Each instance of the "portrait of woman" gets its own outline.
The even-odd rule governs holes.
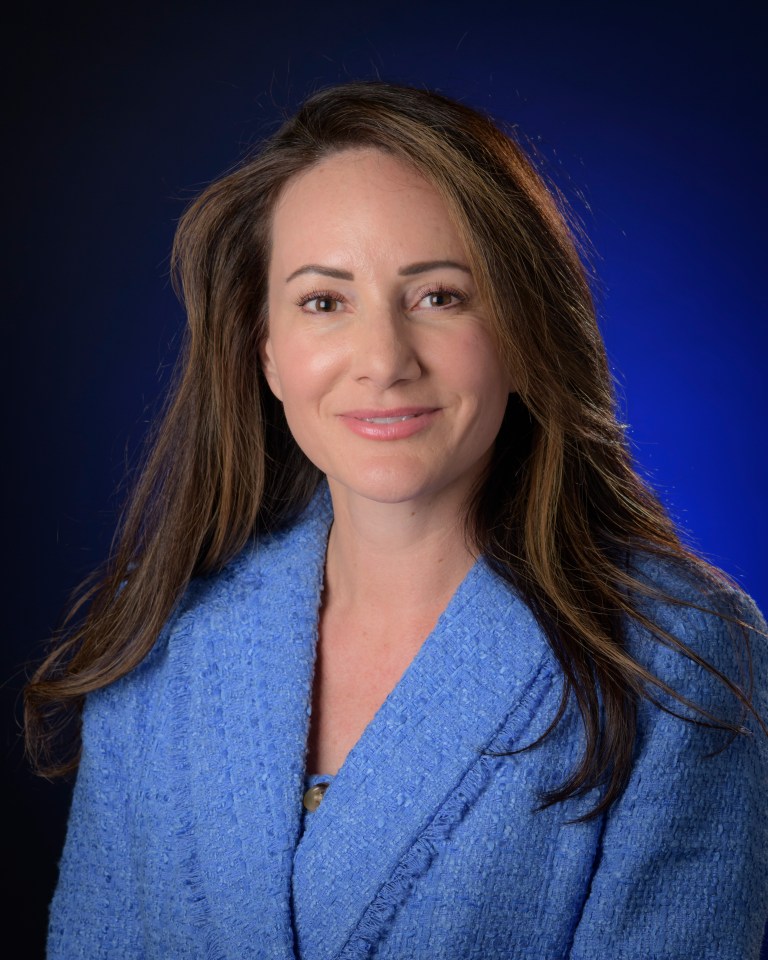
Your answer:
[[[172,262],[189,323],[182,364],[107,567],[26,690],[27,734],[41,770],[78,773],[49,932],[49,957],[384,958],[758,958],[768,909],[768,727],[766,624],[748,597],[683,544],[671,519],[632,465],[577,238],[560,199],[515,140],[483,113],[432,91],[378,82],[351,82],[318,91],[241,165],[202,191],[179,223]]]

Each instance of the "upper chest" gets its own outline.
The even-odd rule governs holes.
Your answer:
[[[321,615],[312,688],[312,708],[308,742],[308,772],[336,774],[347,755],[407,670],[433,627],[438,615],[427,615],[415,620],[385,623],[375,620],[364,620],[334,616],[330,611]]]
[[[481,563],[470,573],[427,638],[380,649],[377,657],[364,656],[362,644],[329,644],[325,653],[337,661],[333,683],[317,686],[320,710],[313,708],[315,682],[322,674],[323,651],[317,648],[322,566],[310,571],[293,556],[286,576],[275,577],[276,559],[270,555],[269,576],[252,576],[236,594],[228,589],[225,603],[198,605],[175,626],[160,678],[148,700],[139,776],[131,782],[136,793],[136,863],[144,889],[158,889],[162,877],[186,877],[184,888],[197,917],[203,909],[222,939],[236,944],[231,956],[247,956],[256,942],[267,951],[267,930],[277,939],[291,936],[290,887],[298,889],[296,924],[303,943],[327,945],[328,957],[338,954],[360,916],[383,917],[379,894],[397,880],[410,890],[411,858],[417,873],[428,870],[419,889],[429,910],[440,901],[447,917],[462,917],[460,926],[471,933],[477,918],[462,892],[478,863],[477,851],[492,857],[484,874],[515,891],[519,881],[508,874],[519,842],[535,857],[531,812],[542,771],[557,769],[557,763],[543,763],[540,751],[501,760],[496,754],[537,738],[555,714],[560,697],[540,631],[526,607]],[[314,768],[330,774],[347,747],[346,759],[299,845],[310,716],[321,716],[323,704],[346,699],[358,705],[341,712],[358,726],[348,726],[337,757]],[[552,850],[552,824],[547,817],[535,819],[542,850]],[[416,910],[403,937],[423,928],[423,916]],[[443,854],[427,869],[422,855],[439,847]],[[492,903],[492,885],[471,902]],[[232,893],[241,890],[250,907],[241,911]],[[509,903],[501,915],[520,921]],[[539,887],[549,869],[543,859]],[[286,582],[291,584],[291,603],[286,603]]]

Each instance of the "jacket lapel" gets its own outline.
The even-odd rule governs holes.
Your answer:
[[[327,495],[320,494],[296,526],[257,548],[244,551],[224,572],[195,587],[196,597],[171,640],[169,655],[178,661],[171,672],[177,687],[173,695],[177,769],[185,781],[178,807],[178,831],[187,834],[192,848],[185,873],[191,907],[198,915],[206,956],[236,960],[253,957],[287,960],[296,957],[290,901],[292,862],[298,838],[312,680],[327,537],[331,516]]]
[[[545,678],[551,678],[551,655],[531,612],[482,560],[474,565],[405,674],[354,746],[299,841],[307,738],[324,562],[331,512],[327,491],[318,494],[298,524],[257,549],[244,551],[223,573],[195,587],[170,641],[173,764],[185,787],[176,796],[176,832],[189,840],[184,886],[190,911],[198,920],[206,957],[239,960],[251,957],[315,960],[366,955],[417,876],[429,868],[434,842],[451,831],[483,790],[496,761],[481,752],[521,746]],[[495,738],[504,726],[504,743]]]
[[[293,884],[295,921],[301,956],[306,960],[367,956],[387,922],[431,860],[435,842],[448,835],[483,790],[497,761],[481,752],[521,747],[543,687],[552,683],[550,652],[529,609],[482,559],[472,569],[404,675],[362,735],[329,788],[319,809],[308,818],[308,826],[295,855]],[[494,739],[503,725],[505,741]]]

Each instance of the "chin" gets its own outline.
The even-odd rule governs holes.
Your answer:
[[[433,503],[442,498],[460,501],[461,495],[465,493],[468,483],[461,477],[443,477],[408,475],[408,471],[391,469],[372,469],[369,474],[357,473],[353,479],[340,475],[328,477],[331,491],[345,497],[352,496],[380,504]]]

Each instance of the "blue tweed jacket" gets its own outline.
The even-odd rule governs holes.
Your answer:
[[[302,795],[316,632],[330,507],[320,495],[293,529],[246,550],[221,574],[195,583],[149,657],[124,680],[88,698],[83,753],[51,917],[49,958],[357,959],[362,958],[512,958],[744,960],[757,957],[768,908],[768,744],[763,734],[738,738],[715,756],[705,756],[725,743],[722,733],[694,726],[649,705],[643,706],[636,762],[629,786],[605,817],[585,823],[567,823],[594,804],[594,795],[536,812],[538,793],[561,782],[579,754],[582,733],[572,709],[540,748],[500,757],[536,739],[554,717],[562,690],[558,668],[528,607],[481,560],[471,570],[405,675],[365,731],[302,831]],[[737,716],[732,698],[694,664],[635,629],[630,639],[634,653],[679,690],[721,716]],[[724,626],[718,618],[669,604],[649,610],[658,621],[729,672],[737,669]],[[687,576],[645,560],[643,574],[680,597],[698,597]],[[759,708],[766,712],[766,644],[758,635],[753,641]],[[742,615],[761,622],[750,602],[736,594]]]

